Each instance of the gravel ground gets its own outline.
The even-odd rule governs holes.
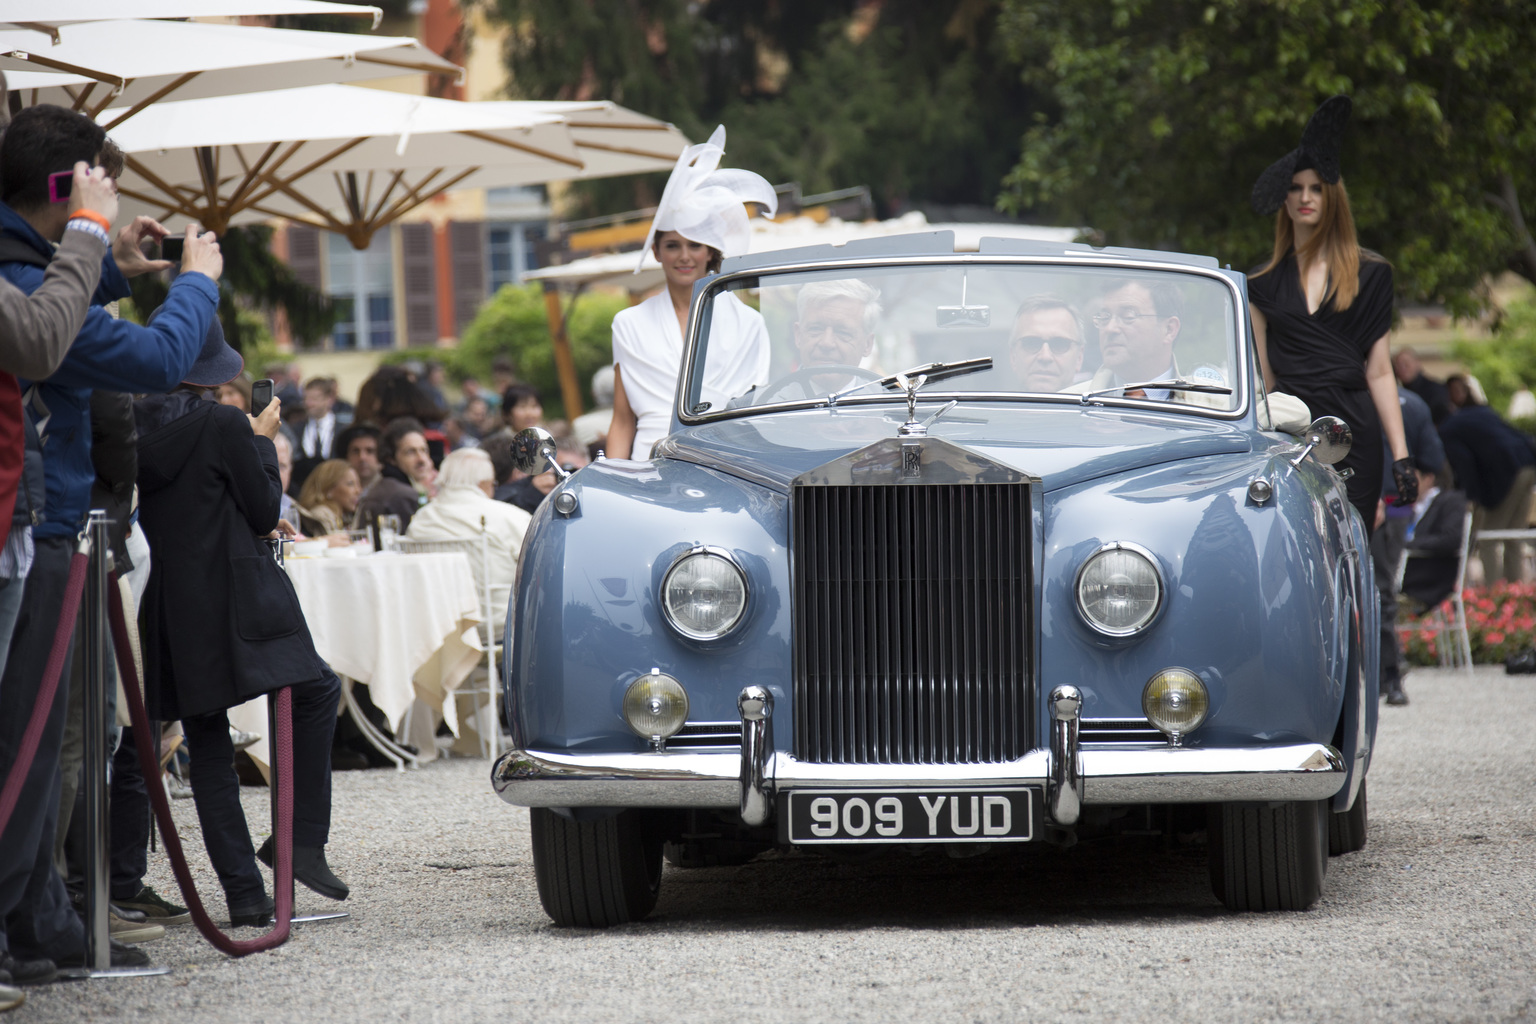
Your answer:
[[[655,916],[643,924],[599,932],[554,929],[540,910],[532,873],[525,811],[506,806],[490,792],[485,761],[439,762],[405,775],[383,770],[337,773],[330,860],[353,887],[349,920],[295,926],[295,938],[277,951],[234,961],[217,953],[187,924],[145,947],[174,973],[162,978],[71,983],[35,989],[11,1021],[307,1021],[879,1021],[901,1019],[958,1021],[1207,1019],[1218,1020],[1504,1021],[1536,1019],[1536,680],[1480,669],[1475,679],[1423,669],[1409,678],[1410,707],[1385,709],[1370,785],[1371,833],[1365,851],[1332,860],[1323,899],[1307,914],[1232,915],[1208,893],[1203,848],[1129,838],[1062,851],[1036,846],[1011,859],[886,861],[857,867],[798,857],[763,859],[741,868],[668,872]],[[269,811],[263,790],[244,790],[249,820],[265,825]],[[198,849],[196,819],[188,800],[175,807],[188,846]],[[175,885],[161,855],[153,856],[151,883],[174,896]],[[337,907],[299,887],[300,913]],[[197,864],[200,890],[218,892],[210,868]]]

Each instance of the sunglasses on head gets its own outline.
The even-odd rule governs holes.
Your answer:
[[[1065,354],[1080,343],[1077,339],[1061,336],[1044,337],[1030,335],[1016,338],[1013,342],[1014,347],[1023,349],[1028,355],[1037,355],[1041,350],[1042,346],[1049,345],[1052,353],[1059,356]]]

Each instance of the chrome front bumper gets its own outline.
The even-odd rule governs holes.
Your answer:
[[[772,817],[775,794],[799,788],[915,788],[1033,784],[1044,787],[1048,817],[1059,826],[1076,824],[1082,805],[1321,800],[1333,796],[1345,782],[1346,768],[1340,753],[1329,745],[1313,743],[1236,748],[1117,746],[1082,749],[1077,731],[1082,699],[1075,687],[1059,686],[1050,693],[1051,734],[1049,751],[1035,749],[1016,761],[993,764],[920,765],[806,763],[773,748],[773,695],[763,687],[744,687],[737,705],[743,728],[740,753],[647,752],[580,755],[512,749],[499,758],[491,771],[494,789],[508,803],[532,807],[649,807],[737,809],[748,825],[763,825]]]
[[[1245,748],[1138,747],[1086,749],[1078,752],[1083,804],[1182,803],[1321,800],[1335,794],[1346,779],[1343,759],[1331,745],[1305,743]],[[512,749],[497,760],[491,776],[497,793],[510,804],[534,807],[656,807],[742,809],[745,790],[741,756],[735,753],[660,752],[579,755]],[[797,788],[866,787],[992,786],[1017,783],[1046,785],[1052,778],[1050,753],[1037,749],[1014,762],[978,765],[871,765],[803,763],[784,751],[769,752],[760,777],[769,794]]]

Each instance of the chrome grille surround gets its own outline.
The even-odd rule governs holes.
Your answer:
[[[812,763],[887,764],[1000,763],[1021,758],[1033,745],[1032,483],[1026,476],[936,437],[883,440],[799,477],[792,488],[792,556],[794,599],[794,757]]]

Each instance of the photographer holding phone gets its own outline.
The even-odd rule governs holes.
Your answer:
[[[33,389],[26,408],[44,453],[42,497],[33,505],[33,549],[0,688],[0,774],[7,773],[17,757],[59,622],[72,548],[87,515],[95,472],[90,458],[92,391],[163,392],[176,386],[196,360],[217,310],[222,259],[215,236],[188,231],[182,273],[172,284],[152,328],[112,318],[99,304],[128,296],[127,277],[165,266],[142,255],[140,241],[166,234],[151,218],[140,218],[119,232],[110,253],[100,264],[100,284],[62,361],[47,376],[17,381],[22,390]],[[98,184],[86,179],[76,197],[73,171],[68,202],[56,202],[60,170],[100,163],[109,177],[121,167],[122,155],[90,117],[58,107],[38,104],[15,115],[0,144],[0,276],[25,293],[41,289],[67,236],[81,230],[104,243],[107,229],[78,201],[100,201]],[[45,729],[0,850],[0,956],[13,958],[30,977],[51,977],[52,964],[77,965],[84,961],[84,928],[73,912],[53,862],[62,733],[69,706],[62,687],[49,712]],[[117,966],[141,965],[149,959],[142,951],[113,942],[112,963]]]
[[[325,857],[330,818],[330,754],[340,683],[316,652],[294,589],[263,541],[278,524],[282,484],[276,448],[281,402],[272,399],[256,417],[210,399],[212,390],[239,375],[242,358],[226,344],[217,319],[209,329],[204,350],[177,390],[138,401],[140,522],[155,553],[144,603],[145,686],[151,715],[161,720],[181,719],[190,750],[192,787],[205,846],[224,890],[232,924],[263,925],[273,913],[241,806],[226,709],[286,686],[292,686],[294,741],[294,875],[300,882],[330,899],[345,899],[349,888],[329,870]],[[263,847],[262,858],[271,863],[270,847]]]

